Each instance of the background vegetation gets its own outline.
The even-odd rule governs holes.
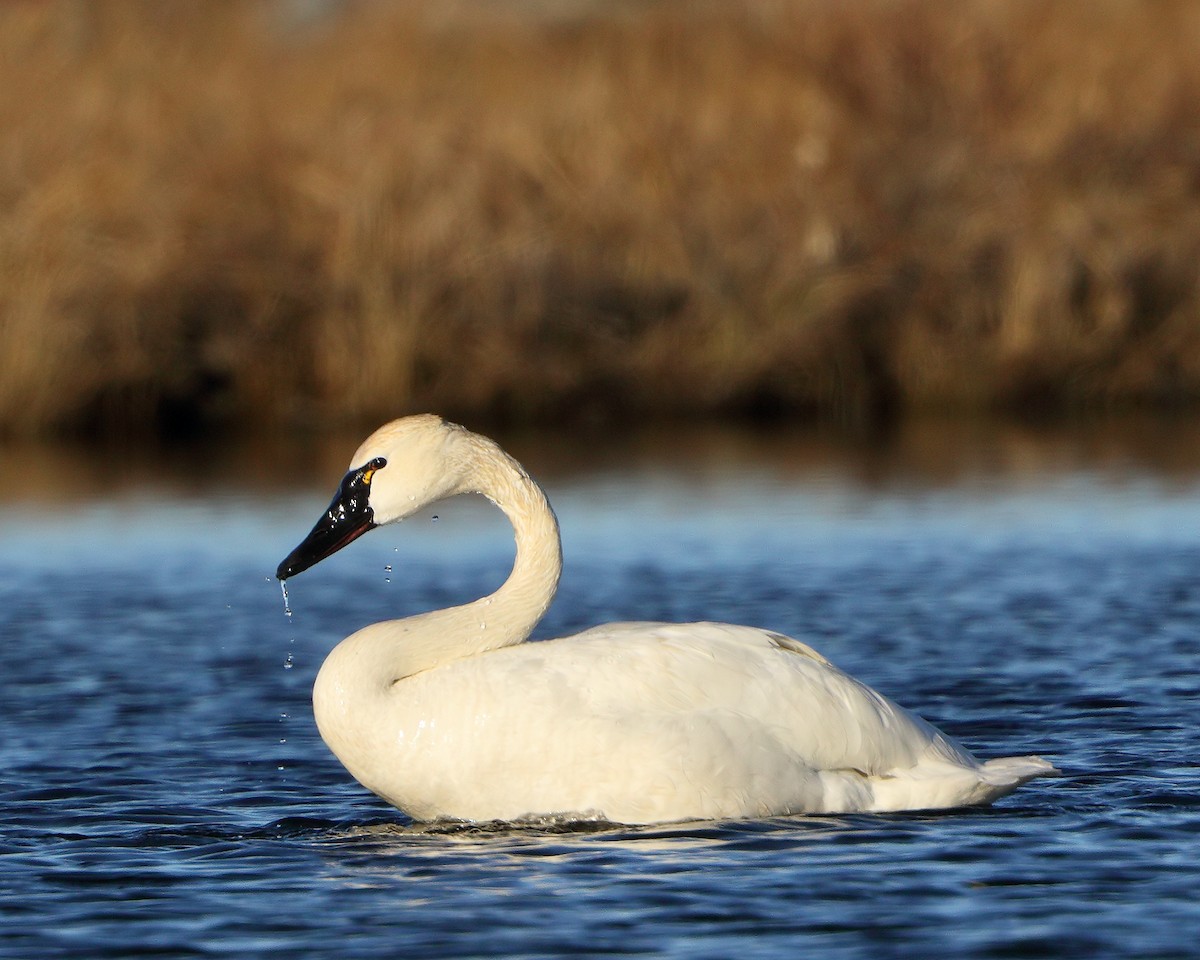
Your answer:
[[[870,422],[909,410],[1078,410],[1196,404],[1200,396],[1200,4],[1187,0],[909,0],[611,3],[593,6],[349,3],[308,24],[287,17],[288,4],[77,1],[0,6],[0,434],[128,432],[159,434],[372,422],[421,408],[479,421],[580,421],[711,415],[789,416]]]

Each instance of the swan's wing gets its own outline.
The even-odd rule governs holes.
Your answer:
[[[720,623],[620,623],[604,625],[564,639],[525,647],[530,652],[542,645],[548,655],[544,667],[566,685],[574,681],[583,704],[592,714],[663,719],[670,717],[687,724],[711,723],[744,736],[768,737],[782,750],[815,770],[850,770],[879,777],[933,758],[972,767],[978,764],[965,750],[920,718],[845,673],[802,641],[766,630]]]
[[[766,631],[723,624],[611,624],[570,637],[519,645],[452,662],[397,683],[390,721],[379,726],[379,751],[392,758],[377,780],[359,779],[417,817],[454,816],[469,819],[514,819],[530,813],[597,812],[621,822],[649,822],[695,817],[755,816],[797,812],[932,808],[990,799],[1012,788],[1017,779],[998,786],[982,775],[977,761],[933,727],[847,675],[800,641]]]

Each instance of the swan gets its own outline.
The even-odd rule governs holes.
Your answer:
[[[802,641],[765,629],[719,623],[611,623],[563,638],[525,643],[556,593],[562,565],[558,522],[540,485],[495,442],[432,414],[397,419],[376,431],[359,448],[327,512],[277,569],[280,582],[297,575],[377,526],[402,520],[435,501],[465,493],[482,494],[505,512],[515,530],[516,560],[508,579],[493,594],[463,605],[369,625],[339,642],[320,668],[312,694],[316,723],[329,748],[361,784],[416,820],[513,821],[548,818],[597,819],[630,824],[785,815],[947,808],[992,802],[1032,778],[1058,772],[1037,756],[978,761],[953,739],[845,673]]]

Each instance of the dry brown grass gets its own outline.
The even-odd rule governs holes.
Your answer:
[[[368,422],[422,407],[483,421],[768,412],[869,419],[902,409],[1089,408],[1200,401],[1200,5],[1190,0],[890,0],[629,4],[601,16],[484,16],[478,8],[364,4],[319,28],[283,29],[269,4],[78,1],[0,6],[0,434]]]

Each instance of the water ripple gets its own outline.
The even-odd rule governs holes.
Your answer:
[[[276,555],[231,565],[202,555],[186,571],[160,560],[85,563],[70,578],[54,577],[0,549],[0,673],[5,735],[0,745],[0,898],[5,952],[28,957],[439,957],[653,956],[658,957],[1191,957],[1199,935],[1200,770],[1193,759],[1200,686],[1200,535],[1154,537],[1050,536],[1043,522],[982,538],[972,526],[904,524],[894,516],[873,538],[863,531],[804,555],[718,548],[703,564],[648,554],[575,560],[543,633],[560,632],[614,617],[723,619],[759,623],[809,638],[831,658],[990,756],[1033,751],[1052,757],[1065,776],[1031,785],[990,808],[927,814],[793,818],[632,828],[608,823],[412,824],[351,782],[313,730],[307,687],[332,640],[375,615],[455,600],[495,586],[496,558],[470,550],[412,565],[388,583],[348,564],[293,597],[296,616],[284,619],[277,588],[262,575]]]

